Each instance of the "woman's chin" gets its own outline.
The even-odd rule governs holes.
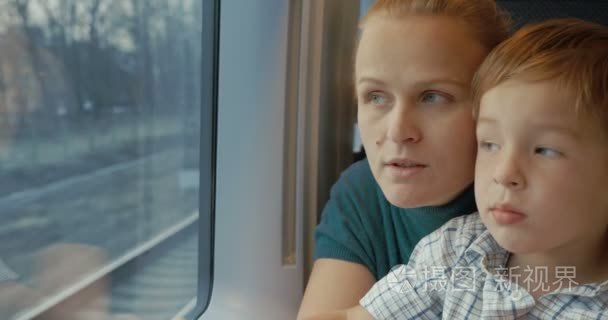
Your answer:
[[[390,189],[384,192],[386,199],[394,206],[402,208],[410,208],[421,207],[425,206],[432,205],[432,201],[423,194],[419,193],[414,190],[403,190],[406,188],[386,188]]]
[[[463,185],[452,186],[449,188],[433,183],[422,181],[418,183],[404,184],[400,184],[380,179],[379,184],[386,198],[393,205],[402,208],[411,208],[431,206],[442,206],[456,198],[471,183],[463,183]]]

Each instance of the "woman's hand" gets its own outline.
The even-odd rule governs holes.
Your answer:
[[[332,315],[331,311],[342,310],[346,310],[352,307],[357,306],[359,301],[372,286],[376,281],[368,269],[362,265],[350,262],[333,259],[319,259],[314,264],[313,268],[298,315],[298,320],[312,319],[316,316],[325,315]]]
[[[306,318],[303,320],[371,320],[375,319],[361,306],[359,305],[354,307],[347,310],[336,311],[318,315]]]
[[[306,317],[302,319],[304,320],[345,320],[349,319],[348,316],[346,309],[341,311],[335,311],[322,314],[315,315],[310,317]]]

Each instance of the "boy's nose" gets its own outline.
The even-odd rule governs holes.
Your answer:
[[[494,182],[498,184],[502,185],[510,189],[515,189],[520,187],[524,184],[521,181],[514,179],[494,178]]]
[[[493,179],[495,183],[499,184],[509,189],[520,189],[525,187],[525,178],[520,169],[519,163],[514,155],[505,155],[505,157],[498,162],[496,168]]]

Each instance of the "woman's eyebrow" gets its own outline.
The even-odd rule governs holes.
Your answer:
[[[463,82],[458,80],[450,79],[428,79],[430,80],[425,80],[417,83],[418,86],[427,86],[436,85],[438,84],[456,86],[465,89],[469,88],[469,83]]]
[[[483,124],[492,125],[497,123],[496,119],[484,117],[479,117],[476,122],[477,125]]]
[[[434,85],[449,85],[458,87],[463,89],[467,89],[470,85],[461,81],[449,79],[428,79],[430,80],[417,81],[413,86],[420,87],[426,87]],[[362,77],[357,80],[357,84],[365,83],[369,83],[381,85],[385,85],[386,83],[378,78],[370,77]]]
[[[357,80],[358,85],[360,83],[370,82],[371,83],[383,85],[386,83],[376,78],[370,77],[363,77]]]

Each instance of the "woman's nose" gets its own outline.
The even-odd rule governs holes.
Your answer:
[[[405,106],[401,105],[395,105],[389,116],[387,135],[388,139],[398,143],[416,143],[420,141],[422,137],[422,133],[420,129],[420,124],[417,120],[417,117],[414,112]]]

